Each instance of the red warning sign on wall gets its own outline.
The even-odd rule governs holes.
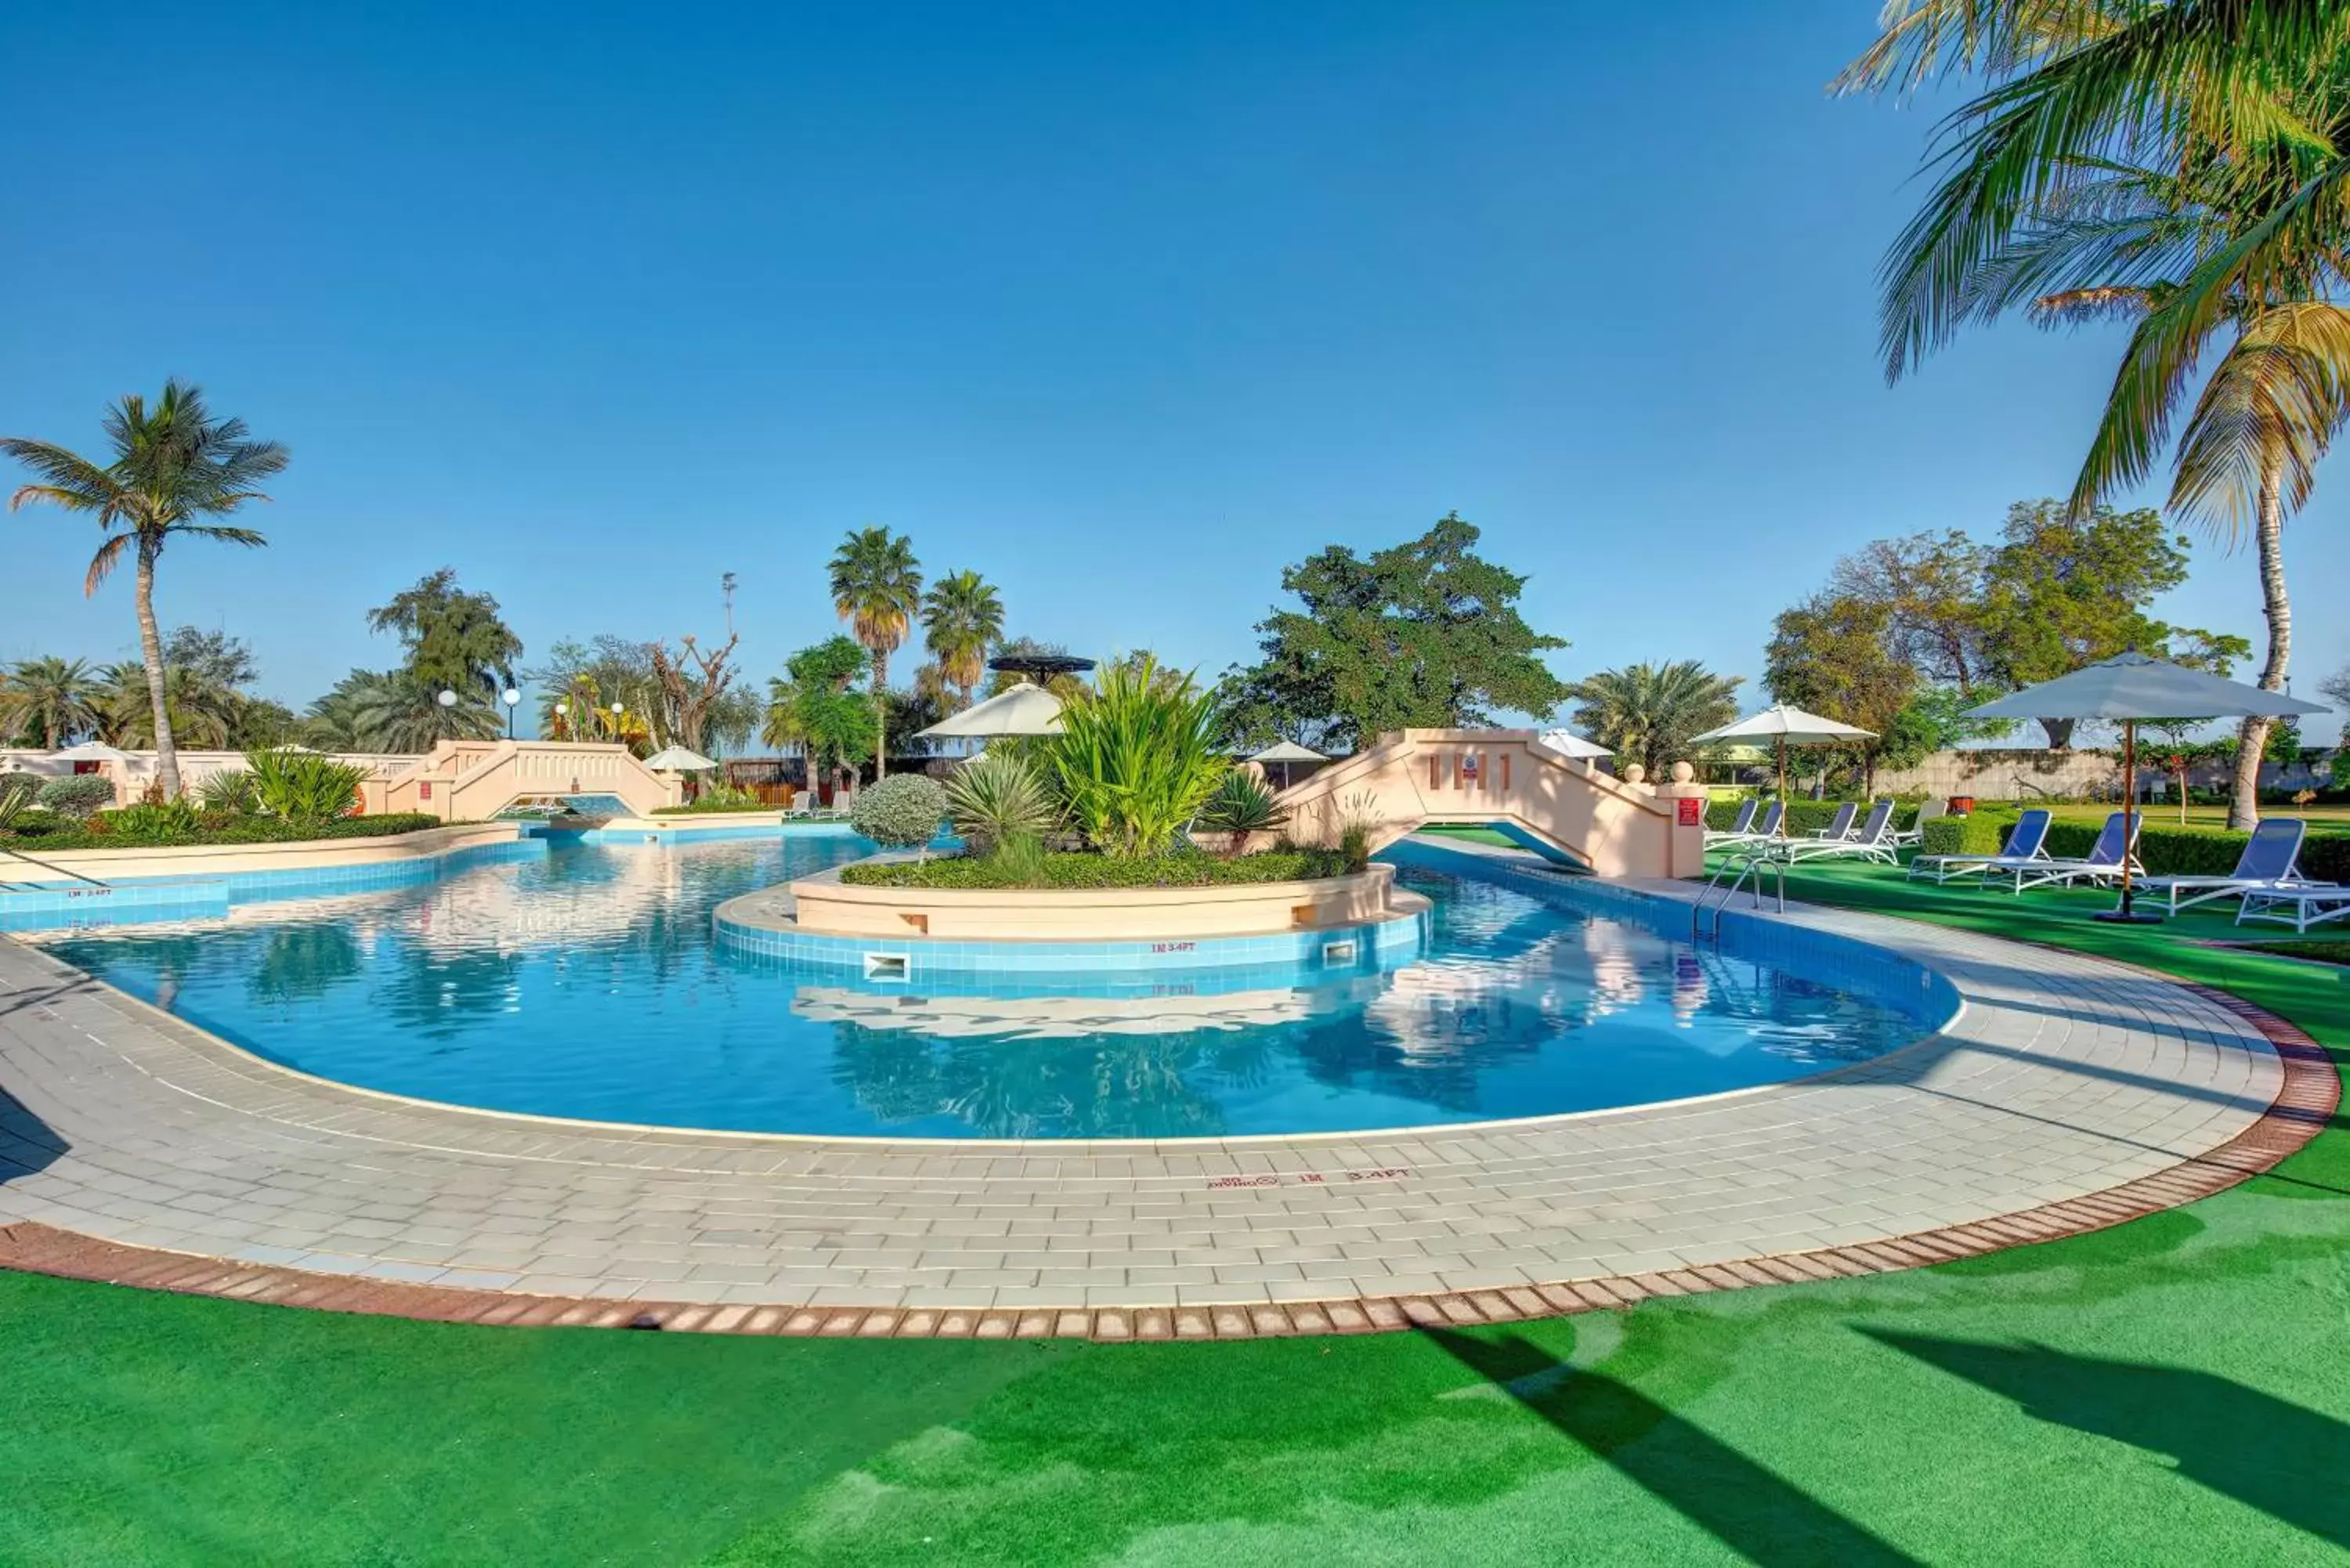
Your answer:
[[[1677,800],[1678,812],[1677,822],[1679,826],[1700,826],[1703,824],[1705,801],[1696,797],[1681,797]]]

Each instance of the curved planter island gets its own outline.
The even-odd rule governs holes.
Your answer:
[[[1332,877],[1265,883],[1093,888],[941,888],[846,884],[837,869],[727,901],[714,914],[718,940],[736,950],[798,961],[852,966],[872,979],[918,978],[924,971],[1144,969],[1291,964],[1323,969],[1370,968],[1409,961],[1426,942],[1429,902],[1394,885],[1394,867],[1375,864],[1363,872]]]

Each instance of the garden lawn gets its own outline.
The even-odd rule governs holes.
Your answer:
[[[0,1274],[1,1561],[18,1563],[474,1563],[1145,1564],[1981,1563],[2340,1563],[2350,1532],[2350,1132],[2339,1119],[2276,1172],[2199,1204],[2097,1234],[1897,1276],[1697,1297],[1481,1334],[1146,1346],[807,1342],[455,1327],[347,1318]],[[1796,895],[2103,951],[2230,989],[2303,1024],[2344,1059],[2350,1052],[2350,982],[2286,959],[2194,945],[2230,929],[2220,917],[2128,930],[2085,921],[2099,895],[1931,890],[1864,867],[1798,871]]]

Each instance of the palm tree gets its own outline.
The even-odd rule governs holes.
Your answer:
[[[1889,378],[1897,379],[1966,326],[2023,306],[2046,325],[2119,315],[2136,323],[2073,494],[2076,510],[2147,476],[2163,454],[2200,366],[2219,354],[2174,445],[2171,503],[2233,541],[2249,523],[2256,545],[2269,637],[2261,685],[2281,690],[2290,659],[2291,612],[2281,553],[2283,516],[2306,502],[2318,462],[2350,412],[2350,313],[2332,301],[2345,282],[2345,192],[2350,192],[2350,48],[2340,0],[2272,0],[2262,5],[2144,5],[2134,0],[1901,0],[1887,10],[1884,36],[1839,79],[1846,89],[1909,91],[1950,72],[1983,71],[1991,88],[1945,120],[1930,156],[1950,171],[1885,258],[1882,317]],[[2257,773],[2272,721],[2244,722],[2229,823],[2245,828],[2257,819]]]
[[[0,733],[29,732],[38,736],[45,747],[54,750],[67,743],[74,734],[97,728],[99,717],[95,700],[99,688],[88,662],[48,656],[17,662],[9,671],[6,684],[0,695]]]
[[[1574,715],[1575,725],[1617,753],[1620,762],[1639,762],[1652,776],[1692,753],[1691,738],[1732,721],[1738,715],[1734,692],[1742,678],[1716,676],[1693,659],[1656,666],[1641,663],[1596,673],[1570,686],[1568,695],[1579,704]]]
[[[987,651],[1002,636],[1005,611],[997,590],[975,571],[965,570],[947,575],[933,583],[924,599],[921,615],[927,647],[935,660],[941,676],[959,689],[962,706],[968,707],[985,671]]]
[[[877,779],[886,775],[887,736],[884,701],[889,655],[901,646],[922,607],[922,577],[907,536],[891,535],[883,527],[869,527],[848,534],[831,559],[829,583],[837,616],[850,623],[852,635],[871,655],[871,696],[876,722],[875,749]]]
[[[113,448],[112,461],[102,465],[58,445],[17,438],[0,438],[0,453],[18,461],[40,477],[13,493],[11,510],[39,500],[95,515],[107,537],[92,559],[84,586],[90,595],[129,552],[135,562],[134,597],[161,787],[168,798],[182,794],[177,755],[169,715],[162,648],[152,605],[154,566],[170,537],[182,535],[258,547],[266,542],[256,531],[204,521],[234,514],[250,501],[267,499],[257,485],[286,467],[290,454],[280,443],[253,441],[243,420],[214,418],[193,386],[171,379],[152,409],[137,394],[126,396],[104,416],[103,429]]]
[[[165,721],[170,735],[203,750],[228,747],[242,723],[245,701],[241,694],[210,678],[204,670],[184,666],[171,666],[164,671]],[[122,661],[106,667],[94,698],[100,729],[109,743],[128,748],[154,747],[157,732],[145,669],[138,661]]]

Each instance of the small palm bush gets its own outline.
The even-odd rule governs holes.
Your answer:
[[[1262,781],[1243,769],[1229,770],[1199,816],[1201,827],[1231,835],[1228,853],[1236,857],[1243,852],[1248,838],[1255,833],[1274,831],[1287,825],[1290,814],[1277,804]]]
[[[211,774],[203,781],[198,793],[204,810],[241,815],[260,815],[261,800],[254,775],[249,770],[227,769]]]
[[[975,854],[989,854],[1016,836],[1040,840],[1059,825],[1061,807],[1047,779],[1025,757],[997,748],[966,763],[949,778],[946,787],[949,818]]]
[[[87,819],[92,813],[113,805],[116,792],[112,781],[94,774],[54,778],[40,787],[38,800],[42,807],[58,815],[79,820]]]
[[[1114,857],[1131,858],[1165,855],[1218,786],[1230,764],[1214,745],[1217,721],[1214,699],[1187,674],[1175,676],[1147,656],[1107,663],[1097,673],[1096,690],[1066,703],[1060,713],[1063,731],[1049,751],[1071,817],[1098,849]]]
[[[33,805],[42,789],[42,781],[36,775],[26,774],[0,774],[0,831],[5,831]]]
[[[883,779],[858,795],[850,820],[855,831],[886,847],[920,849],[930,843],[948,812],[948,795],[937,782],[922,774],[898,774]]]
[[[244,754],[256,800],[263,810],[297,826],[317,826],[351,813],[357,808],[362,770],[316,753],[282,750],[252,750]]]

